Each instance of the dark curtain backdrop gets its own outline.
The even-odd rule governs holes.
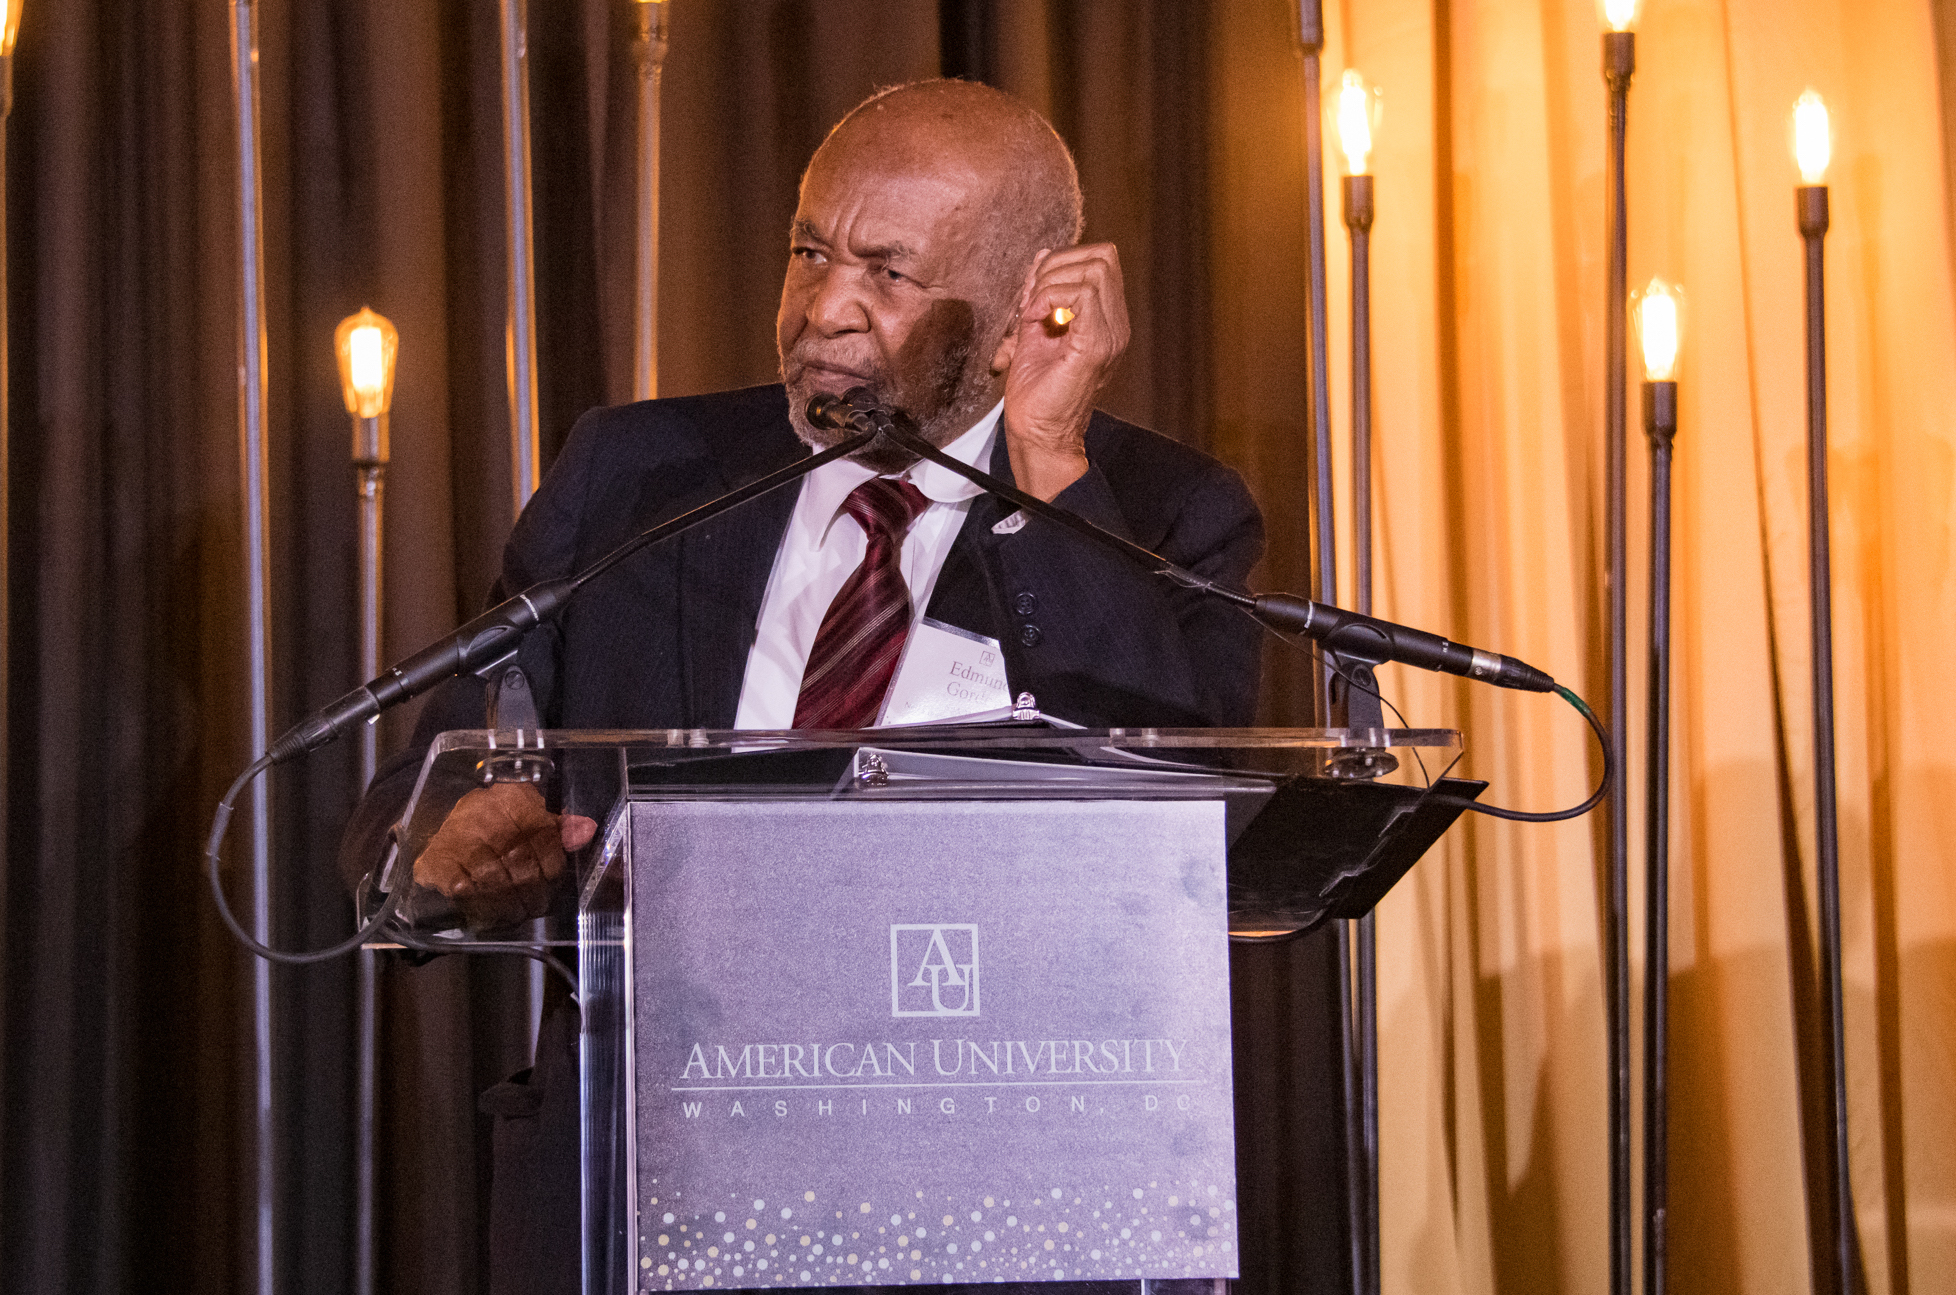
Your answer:
[[[30,2],[17,57],[8,200],[12,371],[13,779],[7,790],[5,1057],[0,1076],[0,1289],[23,1292],[225,1291],[251,1288],[248,964],[213,919],[198,856],[214,798],[244,760],[234,167],[226,4]],[[772,322],[797,174],[831,122],[875,87],[952,70],[1015,90],[1048,113],[1079,154],[1092,237],[1121,245],[1135,325],[1133,349],[1105,405],[1237,462],[1271,512],[1273,545],[1264,586],[1306,587],[1302,545],[1299,90],[1280,0],[1231,12],[1231,40],[1266,64],[1233,92],[1238,131],[1267,132],[1266,169],[1235,187],[1227,230],[1257,248],[1255,315],[1212,330],[1212,97],[1220,13],[1188,1],[675,0],[665,95],[660,390],[675,395],[772,379]],[[391,317],[402,336],[387,492],[386,656],[407,652],[476,609],[510,523],[496,6],[486,0],[263,0],[261,18],[270,407],[275,729],[354,682],[354,476],[330,343],[335,322],[365,304]],[[625,0],[530,0],[542,423],[546,460],[582,410],[629,397],[632,81]],[[422,968],[384,966],[381,1289],[434,1294],[481,1290],[487,1161],[475,1094],[528,1062],[521,966],[451,957]],[[280,1175],[279,1286],[294,1292],[342,1291],[350,1282],[353,968],[342,962],[275,974]],[[1265,1128],[1328,1169],[1323,941],[1244,966],[1238,1010],[1262,1013],[1253,1096]],[[341,743],[275,781],[277,941],[316,947],[347,930],[331,852],[357,789],[353,751]],[[1290,1288],[1341,1244],[1335,1217],[1265,1250],[1263,1290]],[[1245,328],[1264,334],[1255,398],[1216,411],[1217,351],[1241,352]],[[1298,720],[1295,671],[1280,658],[1267,689],[1273,721]],[[1294,1184],[1271,1179],[1243,1190],[1294,1216]]]

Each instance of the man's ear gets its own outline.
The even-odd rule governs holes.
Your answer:
[[[991,373],[1002,374],[1009,370],[1018,343],[1020,323],[1015,315],[996,349],[991,361]]]
[[[1019,339],[1022,320],[1036,280],[1041,258],[1045,256],[1047,249],[1040,249],[1027,271],[1013,306],[1007,328],[992,359],[991,369],[994,374],[1002,374],[1009,370]]]

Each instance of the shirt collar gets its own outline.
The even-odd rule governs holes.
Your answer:
[[[982,488],[939,464],[920,460],[902,475],[934,503],[960,503],[983,493]],[[944,453],[965,464],[988,470],[997,431],[1001,420],[1003,404],[1002,399],[969,429],[944,447]]]
[[[818,521],[817,545],[825,541],[831,524],[841,514],[842,504],[853,490],[879,473],[850,459],[841,459],[818,468],[804,480],[804,499],[809,517]],[[897,478],[910,481],[932,504],[959,504],[984,493],[981,488],[939,464],[919,460]],[[1001,419],[1003,404],[1002,400],[943,449],[946,454],[966,464],[988,470]]]

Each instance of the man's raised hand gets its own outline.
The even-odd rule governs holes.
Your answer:
[[[1014,477],[1020,488],[1048,502],[1086,472],[1085,434],[1095,399],[1110,378],[1129,341],[1130,331],[1118,254],[1113,244],[1100,243],[1040,252],[1027,275],[1016,322],[994,357],[993,368],[1006,373],[1004,423]],[[1057,323],[1056,311],[1067,311],[1065,324]]]

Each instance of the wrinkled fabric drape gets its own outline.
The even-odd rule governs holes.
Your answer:
[[[1675,500],[1670,1195],[1671,1281],[1675,1290],[1826,1290],[1825,1159],[1814,869],[1802,254],[1792,204],[1789,110],[1809,86],[1834,108],[1833,228],[1827,244],[1834,621],[1852,1173],[1865,1280],[1871,1292],[1951,1289],[1956,1145],[1948,1135],[1956,1038],[1956,827],[1938,790],[1951,764],[1933,735],[1956,695],[1937,648],[1956,626],[1950,531],[1956,470],[1956,375],[1946,154],[1951,96],[1948,5],[1724,2],[1644,5],[1629,122],[1630,282],[1681,281],[1687,294]],[[1373,268],[1382,613],[1520,655],[1605,700],[1602,375],[1606,115],[1596,17],[1590,4],[1383,2],[1336,7],[1329,66],[1357,66],[1384,89]],[[1381,907],[1385,1282],[1397,1290],[1601,1290],[1607,1261],[1598,822],[1547,828],[1469,821]],[[1549,703],[1394,673],[1402,708],[1466,730],[1469,766],[1501,803],[1540,808],[1575,800],[1598,769],[1578,723]],[[1641,861],[1648,461],[1633,388],[1630,438],[1632,859]],[[1217,354],[1264,350],[1251,286],[1213,299]],[[1643,995],[1641,863],[1632,870],[1634,997]],[[1347,409],[1345,312],[1334,312],[1334,408]],[[1276,391],[1268,381],[1219,382],[1255,419]],[[1248,42],[1274,63],[1275,15]],[[1267,96],[1274,79],[1243,77],[1237,94]],[[1343,256],[1334,256],[1333,298],[1347,289]],[[1215,262],[1246,263],[1247,239]]]
[[[1956,1283],[1956,840],[1936,726],[1956,700],[1938,650],[1956,634],[1956,345],[1949,184],[1956,153],[1956,11],[1947,0],[1651,0],[1630,108],[1631,283],[1662,274],[1688,292],[1677,459],[1672,888],[1671,1279],[1676,1290],[1826,1290],[1818,1054],[1800,264],[1785,120],[1810,84],[1837,112],[1829,273],[1836,660],[1854,1192],[1869,1290],[1921,1293]],[[244,758],[232,138],[225,4],[171,0],[140,6],[28,2],[8,131],[13,595],[0,1129],[0,1288],[30,1292],[249,1288],[246,968],[203,898],[197,855],[211,804]],[[1349,63],[1384,89],[1373,266],[1378,613],[1528,659],[1605,704],[1602,415],[1604,101],[1592,0],[1332,0],[1326,82]],[[329,340],[336,321],[367,303],[402,331],[388,488],[387,655],[420,645],[478,605],[509,524],[497,16],[493,3],[261,0],[272,449],[275,724],[334,698],[353,681],[353,476]],[[1136,340],[1104,404],[1208,449],[1244,472],[1272,522],[1261,587],[1306,590],[1302,86],[1284,1],[967,0],[985,11],[977,68],[1049,113],[1080,157],[1092,236],[1121,245]],[[1540,827],[1469,820],[1380,907],[1385,1280],[1389,1291],[1603,1290],[1607,1269],[1599,821]],[[868,91],[945,66],[941,9],[911,0],[674,0],[664,115],[661,392],[676,395],[772,378],[772,316],[796,175],[830,123]],[[583,409],[629,396],[632,75],[623,0],[532,0],[529,9],[545,455]],[[474,1095],[527,1062],[521,967],[455,958],[385,969],[382,1289],[479,1291],[487,1169]],[[283,1286],[344,1290],[350,1270],[351,968],[278,972]],[[1388,669],[1387,692],[1414,725],[1457,725],[1492,801],[1538,809],[1579,801],[1600,770],[1583,725],[1555,703]],[[351,750],[327,748],[275,782],[280,943],[318,946],[346,928],[330,857],[356,785]],[[1349,396],[1346,262],[1331,170],[1332,400],[1343,457]],[[1632,392],[1630,642],[1642,641],[1645,459]],[[1321,982],[1321,942],[1246,982],[1287,1003]],[[1301,660],[1272,647],[1265,717],[1295,723],[1304,711]],[[1641,665],[1632,663],[1632,788],[1642,784]],[[1349,571],[1351,498],[1339,496],[1340,555]],[[1304,1268],[1276,1266],[1267,1288],[1297,1288]]]

